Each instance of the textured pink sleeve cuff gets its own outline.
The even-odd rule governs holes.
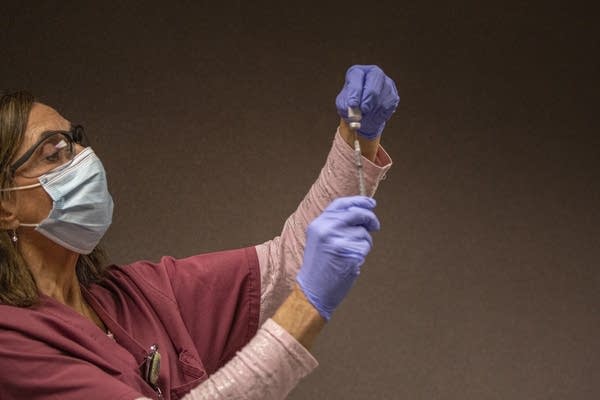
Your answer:
[[[338,193],[336,197],[355,195],[359,194],[357,170],[355,164],[355,156],[354,149],[348,145],[342,137],[338,130],[335,136],[334,142],[325,167],[336,168],[330,172],[330,176],[326,183],[336,183]],[[380,181],[385,179],[387,171],[392,167],[392,160],[382,146],[379,146],[374,162],[363,157],[363,169],[366,181],[367,195],[374,196]]]

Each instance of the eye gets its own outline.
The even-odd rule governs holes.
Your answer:
[[[46,163],[55,163],[63,160],[62,154],[68,147],[68,143],[63,139],[56,142],[52,141],[48,141],[42,144],[38,149],[38,159],[42,160]]]

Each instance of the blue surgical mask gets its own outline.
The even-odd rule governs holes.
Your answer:
[[[75,156],[69,165],[63,168],[51,171],[39,177],[39,183],[12,189],[16,190],[42,186],[53,200],[53,207],[49,215],[44,220],[37,224],[20,224],[26,227],[35,227],[35,230],[61,246],[81,254],[89,254],[98,244],[112,222],[113,200],[108,190],[105,170],[101,162],[92,149],[88,147]]]

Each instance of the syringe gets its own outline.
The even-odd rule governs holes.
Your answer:
[[[361,196],[366,196],[366,192],[364,178],[362,160],[362,154],[360,144],[358,138],[357,130],[360,129],[361,125],[362,113],[358,107],[348,107],[348,115],[349,125],[354,134],[354,143],[356,166],[358,174],[359,188],[359,192]]]

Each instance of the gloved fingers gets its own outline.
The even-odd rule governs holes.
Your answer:
[[[373,240],[371,235],[368,230],[364,227],[359,225],[360,226],[346,226],[340,229],[335,233],[335,237],[338,237],[350,241],[359,241],[357,240],[367,241],[372,247],[373,243]]]
[[[372,210],[359,207],[355,206],[351,206],[347,211],[338,213],[338,218],[340,218],[347,224],[351,226],[360,226],[369,231],[378,231],[380,228],[380,223],[376,215]]]
[[[346,251],[354,255],[356,260],[359,261],[358,267],[364,263],[366,257],[369,253],[373,247],[372,240],[369,235],[368,240],[367,238],[361,239],[356,238],[347,242],[346,245]]]
[[[378,108],[380,99],[385,99],[382,97],[386,76],[381,68],[375,66],[371,66],[366,73],[364,87],[362,93],[360,108],[364,115],[364,116],[368,116],[368,114]]]
[[[339,115],[348,121],[348,107],[359,107],[363,114],[363,126],[359,133],[370,139],[379,135],[386,123],[397,107],[400,99],[394,81],[386,75],[378,65],[353,65],[347,70],[344,86],[336,98],[336,105]]]
[[[345,89],[346,95],[346,107],[359,107],[363,96],[363,90],[365,79],[365,70],[363,70],[362,66],[353,66],[348,69],[346,76],[346,85]]]
[[[340,92],[336,98],[336,106],[338,113],[343,119],[347,121],[348,119],[348,112],[346,87],[344,87],[341,92]]]
[[[399,103],[400,99],[395,84],[391,78],[386,77],[386,82],[381,96],[385,99],[381,105],[382,117],[386,123],[395,111]]]
[[[376,206],[376,202],[373,198],[366,196],[348,196],[346,197],[340,197],[333,200],[325,209],[325,211],[337,211],[346,210],[352,206],[359,207],[367,209],[372,209]]]
[[[396,84],[395,83],[391,78],[386,76],[386,82],[385,86],[389,88],[391,92],[391,108],[396,109],[400,101],[400,97],[398,93]]]
[[[351,259],[363,260],[370,251],[372,247],[372,240],[368,240],[367,238],[355,238],[335,237],[331,239],[329,244],[323,248],[325,252],[342,258]]]
[[[333,238],[329,246],[324,249],[326,253],[332,254],[338,260],[342,259],[345,261],[335,263],[334,266],[337,272],[345,274],[354,271],[354,266],[359,266],[363,264],[372,247],[368,240],[350,240],[343,238]]]

